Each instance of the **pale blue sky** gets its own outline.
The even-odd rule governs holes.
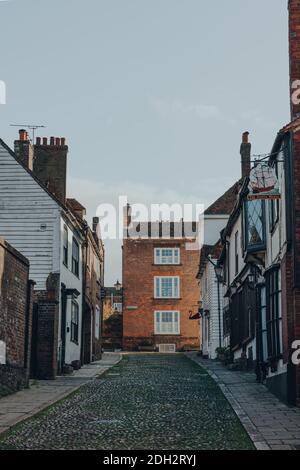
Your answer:
[[[269,152],[277,131],[289,120],[287,0],[218,0],[214,2],[205,0],[13,0],[0,3],[0,78],[7,84],[7,104],[0,106],[0,136],[11,146],[17,129],[9,128],[10,123],[30,123],[47,125],[46,135],[65,136],[70,147],[69,162],[69,193],[87,206],[91,218],[100,202],[114,202],[118,194],[127,194],[131,202],[211,202],[240,176],[239,148],[242,131],[249,130],[254,153]],[[120,274],[120,257],[119,244],[107,244],[107,282],[112,283]]]

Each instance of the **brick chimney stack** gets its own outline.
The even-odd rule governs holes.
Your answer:
[[[52,193],[64,204],[66,203],[66,189],[67,167],[67,161],[68,147],[66,144],[65,138],[59,138],[51,137],[49,143],[47,137],[42,138],[37,138],[34,147],[34,158],[33,171],[36,176],[48,189]]]
[[[249,141],[249,132],[244,132],[242,136],[242,142],[240,151],[241,157],[242,178],[250,177],[249,176],[251,168],[251,144]]]
[[[291,119],[293,120],[300,116],[300,0],[289,0],[288,8],[289,10],[289,50],[290,72],[290,79]]]
[[[27,131],[23,129],[22,129],[20,130],[19,131],[19,139],[14,141],[14,149],[15,153],[18,158],[28,169],[33,170],[34,147],[33,146],[30,141],[29,138]]]

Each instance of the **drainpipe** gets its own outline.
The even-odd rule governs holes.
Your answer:
[[[218,296],[218,310],[219,328],[219,347],[222,348],[222,335],[221,330],[222,326],[221,319],[221,307],[220,290],[220,283],[219,278],[217,278],[217,282]]]

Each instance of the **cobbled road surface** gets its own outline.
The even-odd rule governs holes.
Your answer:
[[[135,354],[125,356],[119,364],[97,379],[90,382],[72,395],[35,417],[18,426],[0,439],[0,449],[101,449],[105,450],[130,449],[160,450],[253,449],[251,442],[229,404],[215,383],[203,369],[183,355]]]

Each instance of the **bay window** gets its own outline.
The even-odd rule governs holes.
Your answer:
[[[266,240],[265,233],[265,201],[260,199],[245,202],[244,210],[245,222],[244,220],[245,240],[245,247],[246,251],[260,251],[265,249]]]

